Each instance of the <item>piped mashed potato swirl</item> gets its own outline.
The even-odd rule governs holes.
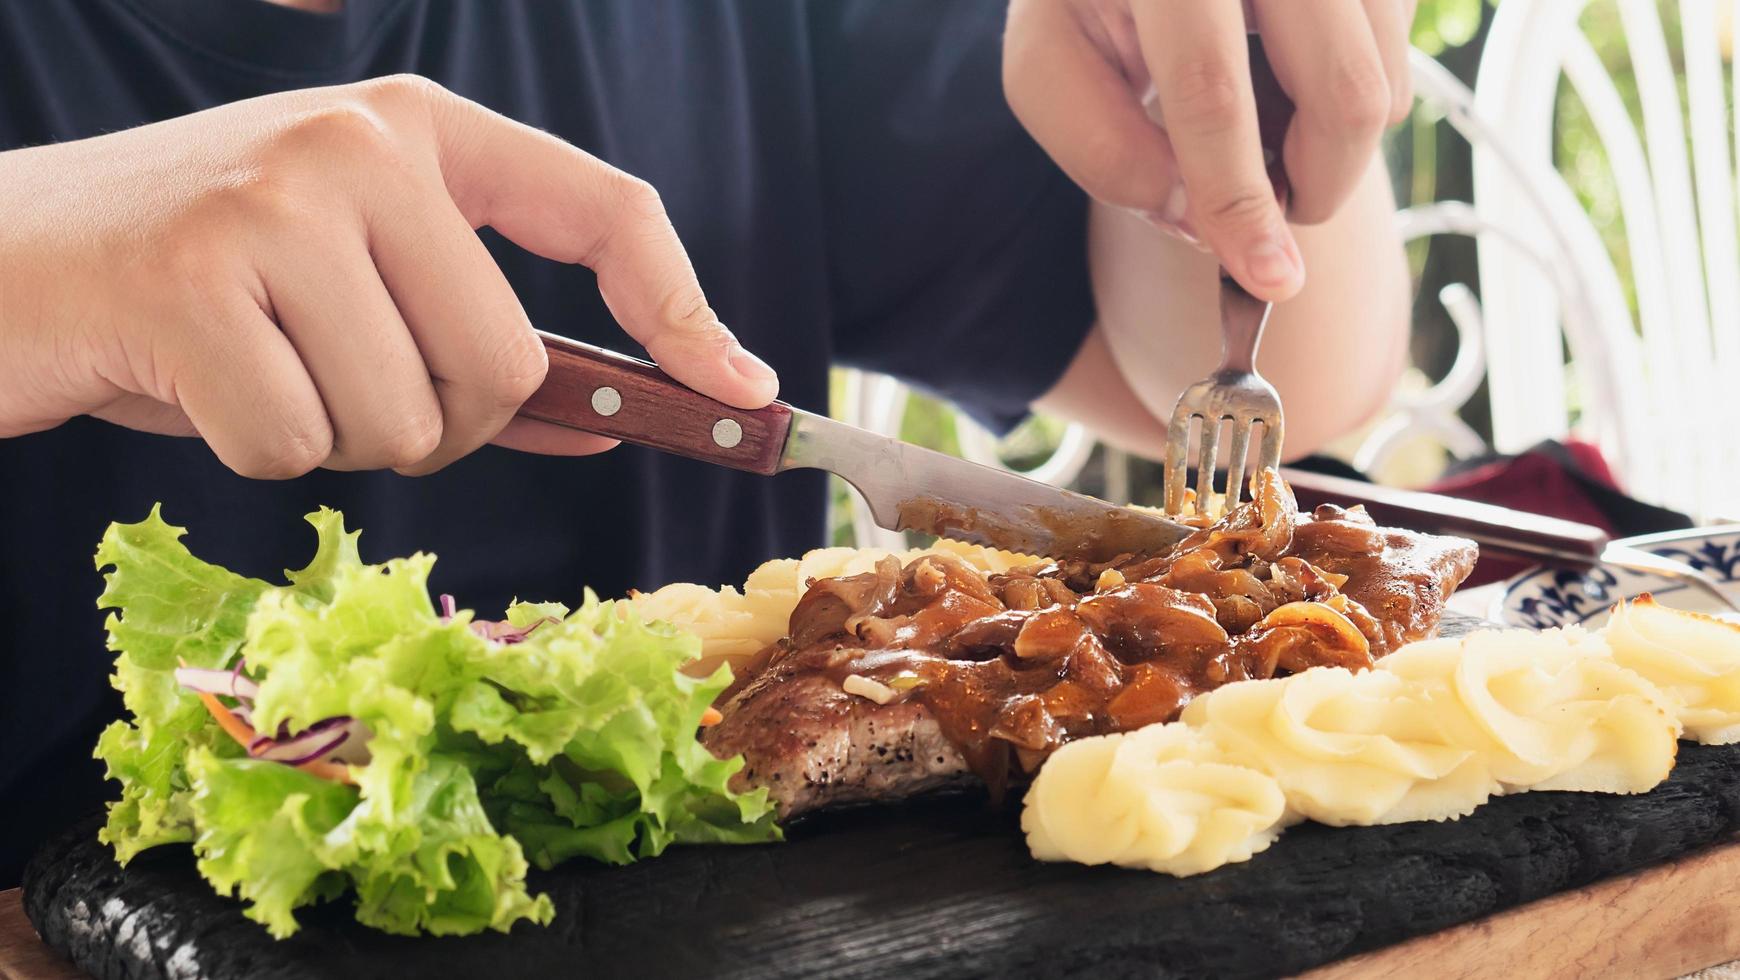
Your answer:
[[[1616,608],[1604,631],[1616,663],[1648,679],[1675,700],[1686,736],[1705,744],[1730,744],[1740,740],[1740,630],[1735,624],[1703,615],[1673,610],[1645,596]]]
[[[1277,780],[1262,771],[1230,763],[1212,740],[1188,726],[1167,723],[1125,733],[1085,739],[1063,746],[1047,763],[1026,799],[1022,822],[1033,856],[1042,860],[1121,865],[1185,876],[1244,860],[1269,846],[1280,834],[1287,802]]]
[[[1074,742],[1049,759],[1027,794],[1021,821],[1035,858],[1119,864],[1186,876],[1250,858],[1300,818],[1338,826],[1461,818],[1493,796],[1539,789],[1624,793],[1647,792],[1669,775],[1680,735],[1713,744],[1740,740],[1740,627],[1667,608],[1646,599],[1622,605],[1604,630],[1491,631],[1409,645],[1363,673],[1325,666],[1284,678],[1231,684],[1195,699],[1177,722]]]

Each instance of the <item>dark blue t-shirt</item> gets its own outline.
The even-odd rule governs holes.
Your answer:
[[[830,363],[880,369],[947,395],[992,424],[1009,424],[1061,374],[1092,320],[1084,247],[1085,200],[1022,133],[999,93],[1003,0],[823,0],[347,1],[340,15],[316,15],[249,0],[0,0],[0,149],[87,137],[270,92],[414,71],[515,119],[555,133],[657,186],[720,318],[781,374],[783,399],[825,411]],[[757,563],[821,544],[826,492],[819,474],[750,477],[629,447],[586,459],[542,458],[489,447],[431,477],[324,472],[281,483],[235,477],[198,440],[152,436],[81,418],[51,431],[0,442],[0,809],[11,826],[0,838],[0,887],[14,882],[27,847],[105,794],[90,754],[101,726],[119,715],[95,601],[101,585],[90,555],[109,520],[139,520],[157,500],[198,555],[261,577],[306,560],[313,536],[299,516],[324,503],[342,509],[374,560],[423,549],[440,555],[433,586],[487,612],[518,596],[574,601],[588,585],[606,596],[674,581],[737,582]],[[644,357],[608,317],[588,270],[539,259],[483,232],[535,325]]]

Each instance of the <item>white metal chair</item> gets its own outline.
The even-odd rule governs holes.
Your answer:
[[[1687,98],[1683,107],[1657,0],[1616,0],[1641,102],[1642,140],[1618,88],[1578,23],[1590,0],[1502,0],[1495,13],[1473,91],[1420,52],[1414,52],[1414,78],[1420,98],[1444,108],[1447,121],[1474,147],[1474,203],[1440,202],[1402,211],[1403,237],[1463,234],[1478,240],[1481,298],[1459,285],[1441,294],[1463,346],[1448,376],[1424,395],[1403,397],[1355,455],[1354,464],[1369,471],[1407,440],[1426,433],[1460,457],[1480,448],[1455,414],[1485,377],[1489,384],[1494,448],[1508,453],[1574,432],[1598,444],[1631,494],[1708,519],[1740,516],[1740,447],[1724,382],[1740,379],[1740,242],[1736,238],[1735,181],[1728,114],[1740,111],[1740,89],[1732,105],[1724,92],[1718,1],[1734,16],[1735,0],[1678,0]],[[1638,314],[1634,322],[1624,285],[1597,227],[1553,164],[1553,127],[1561,79],[1583,104],[1606,154],[1618,194]]]
[[[1683,103],[1658,0],[1612,0],[1622,25],[1641,110],[1642,133],[1579,21],[1591,0],[1502,0],[1484,47],[1472,104],[1463,108],[1474,146],[1474,209],[1482,224],[1505,232],[1481,237],[1479,265],[1496,448],[1509,452],[1570,430],[1565,373],[1551,370],[1567,347],[1584,415],[1577,426],[1601,444],[1631,493],[1703,517],[1740,516],[1740,441],[1733,433],[1733,397],[1722,385],[1740,381],[1740,240],[1736,236],[1734,156],[1729,121],[1740,105],[1725,92],[1719,3],[1734,20],[1735,0],[1677,0],[1686,99]],[[1554,114],[1561,80],[1583,104],[1606,155],[1618,193],[1637,308],[1635,324],[1620,279],[1593,223],[1552,168]],[[1543,256],[1556,270],[1556,289],[1544,289],[1537,267],[1522,255]]]

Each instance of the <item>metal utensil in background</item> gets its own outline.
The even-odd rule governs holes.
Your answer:
[[[1740,614],[1740,605],[1725,592],[1717,581],[1706,573],[1685,562],[1652,553],[1631,545],[1621,539],[1609,542],[1600,556],[1600,564],[1651,574],[1687,585],[1714,599],[1731,613]]]
[[[1688,564],[1617,541],[1597,527],[1473,501],[1283,468],[1281,472],[1303,504],[1335,503],[1342,506],[1365,505],[1380,522],[1427,532],[1457,535],[1476,541],[1483,549],[1528,557],[1546,563],[1585,567],[1608,565],[1660,576],[1701,591],[1728,609],[1740,614],[1740,606],[1712,577]]]
[[[1188,526],[872,433],[777,401],[753,412],[730,407],[686,388],[650,363],[550,334],[541,334],[550,358],[544,384],[519,410],[522,416],[619,439],[693,459],[763,475],[801,468],[817,468],[840,475],[867,500],[877,524],[890,529],[920,531],[1032,555],[1106,560],[1126,552],[1149,553],[1166,551],[1196,530]]]

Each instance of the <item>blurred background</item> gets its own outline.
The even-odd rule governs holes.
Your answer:
[[[1740,371],[1740,246],[1736,239],[1734,131],[1740,101],[1733,70],[1735,0],[1421,0],[1414,28],[1416,103],[1411,119],[1390,134],[1386,150],[1415,282],[1411,368],[1390,410],[1331,448],[1330,455],[1384,484],[1424,488],[1545,445],[1630,497],[1708,522],[1740,518],[1740,453],[1729,434]],[[1055,420],[1036,416],[999,441],[942,402],[881,377],[837,370],[832,401],[839,416],[931,447],[1003,465],[1122,502],[1159,503],[1159,465],[1095,444],[1089,435]],[[834,509],[835,543],[886,544],[841,484]]]

